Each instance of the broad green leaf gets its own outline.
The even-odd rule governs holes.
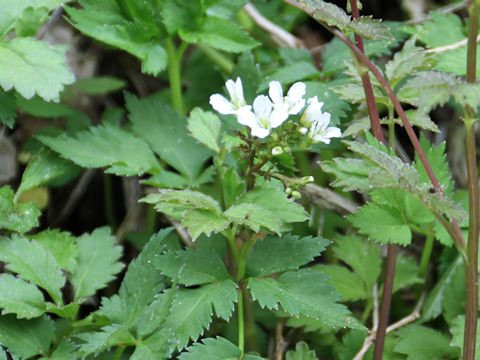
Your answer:
[[[320,0],[300,0],[300,4],[309,9],[313,14],[313,18],[318,21],[326,23],[333,26],[345,27],[351,22],[351,18],[344,10],[332,3],[330,3]]]
[[[49,9],[45,7],[33,8],[34,7],[29,7],[24,10],[21,18],[18,21],[15,26],[15,32],[18,37],[35,36],[40,26],[49,19]]]
[[[203,19],[203,23],[198,29],[187,31],[180,31],[179,33],[181,38],[185,41],[192,43],[202,42],[212,47],[226,52],[239,53],[249,50],[259,45],[259,43],[237,25],[234,22],[217,17],[209,16]]]
[[[451,341],[451,345],[455,346],[460,352],[452,352],[457,355],[457,358],[459,358],[459,353],[463,355],[464,339],[465,319],[465,315],[459,315],[454,321],[450,329],[451,334],[453,335],[453,339]],[[479,348],[480,340],[480,321],[477,322],[476,341],[476,346],[475,359],[478,360],[480,359],[480,352],[479,354],[480,346]]]
[[[216,212],[222,212],[219,203],[213,198],[198,191],[184,190],[160,189],[158,194],[151,194],[146,197],[141,199],[141,201],[151,204],[155,204],[157,210],[161,211],[163,209],[165,202],[171,205],[178,211],[183,211],[195,209],[210,210]]]
[[[57,229],[50,230],[50,229],[38,233],[30,237],[40,244],[48,252],[54,256],[61,268],[65,269],[71,273],[76,266],[77,247],[75,243],[76,238],[67,232],[61,232]]]
[[[419,360],[442,359],[458,359],[459,352],[456,348],[450,345],[450,338],[443,334],[435,330],[421,325],[412,324],[398,330],[396,333],[399,337],[394,347],[394,351],[407,355],[407,360]]]
[[[190,1],[187,7],[182,0],[165,0],[161,6],[161,19],[169,34],[173,35],[182,29],[185,30],[196,29],[201,21],[201,17],[203,14],[201,2],[197,0]]]
[[[353,235],[346,235],[342,236],[336,236],[333,242],[333,250],[335,254],[339,259],[352,268],[353,271],[362,279],[366,286],[368,292],[370,292],[371,287],[375,284],[380,274],[382,261],[380,253],[379,247],[371,243],[366,241],[360,237]]]
[[[52,151],[46,148],[44,148],[33,157],[29,162],[22,176],[22,180],[16,192],[16,198],[25,191],[41,185],[47,184],[58,179],[78,174],[78,167],[71,162],[60,157]]]
[[[15,119],[17,115],[17,105],[14,92],[6,92],[0,89],[0,102],[2,105],[0,108],[0,121],[8,127],[12,128],[15,122]]]
[[[406,245],[410,244],[412,236],[411,231],[402,212],[398,209],[387,205],[370,202],[368,204],[360,208],[353,214],[349,216],[349,219],[354,226],[358,228],[361,233],[378,242],[386,244],[390,243],[395,244]],[[382,221],[378,221],[378,219],[382,219]]]
[[[25,204],[18,204],[14,202],[14,194],[12,189],[8,186],[4,186],[0,188],[0,229],[5,229],[22,233],[26,232],[34,227],[38,226],[38,218],[41,214],[41,213],[37,206],[31,203]]]
[[[135,96],[126,94],[126,105],[129,112],[129,118],[133,125],[133,131],[140,137],[149,143],[152,148],[162,159],[181,173],[192,180],[198,177],[203,167],[204,162],[211,156],[211,151],[198,143],[186,133],[186,119],[180,118],[176,112],[168,106],[163,105],[160,101],[152,97],[139,100]]]
[[[120,175],[140,175],[148,171],[157,172],[160,167],[153,153],[149,147],[145,142],[123,129],[117,128],[109,124],[105,124],[95,127],[90,127],[89,131],[84,131],[77,133],[75,137],[66,137],[64,134],[56,138],[44,136],[36,136],[39,140],[53,150],[57,152],[63,157],[69,159],[80,166],[89,168],[108,167],[106,172]]]
[[[246,188],[246,185],[243,179],[242,180],[236,171],[234,167],[225,168],[227,167],[221,167],[222,174],[221,175],[223,191],[223,199],[226,207],[230,207],[232,204],[237,202],[239,197],[243,194]]]
[[[317,358],[315,354],[315,351],[309,349],[306,343],[304,342],[297,342],[296,346],[294,351],[288,351],[286,354],[285,360],[316,360]]]
[[[198,141],[206,146],[210,149],[218,153],[220,149],[218,145],[218,139],[220,132],[221,125],[220,120],[216,115],[211,112],[206,112],[199,108],[194,108],[190,114],[187,127],[191,135]]]
[[[5,315],[0,317],[0,342],[10,351],[17,356],[23,358],[27,359],[39,354],[48,354],[49,349],[54,336],[54,323],[49,317],[45,316],[28,320],[15,318],[13,315]]]
[[[320,166],[323,171],[334,175],[337,178],[331,182],[331,185],[337,187],[341,187],[343,191],[369,191],[371,188],[371,184],[368,178],[371,172],[365,161],[359,159],[343,158],[334,158],[333,160],[320,162]]]
[[[2,39],[14,28],[18,21],[20,21],[22,16],[27,8],[37,9],[40,8],[45,8],[49,10],[54,9],[63,4],[64,1],[60,0],[17,0],[13,2],[9,0],[0,0],[0,7],[4,9],[0,16],[0,39]]]
[[[75,110],[62,103],[48,102],[38,96],[35,96],[29,99],[27,99],[17,94],[16,95],[16,101],[19,109],[21,109],[24,113],[38,117],[50,118],[67,117],[72,116],[76,114]]]
[[[261,240],[257,240],[255,244],[249,252],[246,268],[247,276],[266,276],[284,271],[297,269],[301,266],[306,265],[323,252],[329,243],[329,241],[319,237],[306,237],[302,238],[288,234],[281,237],[275,236],[268,236]]]
[[[188,248],[185,250],[181,250],[174,252],[170,251],[157,257],[153,261],[155,267],[167,276],[174,278],[179,275],[178,282],[183,285],[190,286],[216,282],[226,280],[231,278],[220,256],[215,251],[208,251],[201,249],[196,249]]]
[[[311,317],[322,322],[326,325],[334,328],[347,326],[352,328],[361,327],[357,322],[351,321],[350,313],[345,306],[337,303],[341,298],[339,294],[334,292],[334,288],[327,284],[328,277],[320,272],[313,271],[306,269],[302,270],[286,272],[276,279],[270,278],[249,278],[248,285],[250,289],[253,299],[259,303],[261,307],[278,310],[279,306],[291,316],[297,316],[302,315]]]
[[[466,308],[465,294],[466,290],[465,271],[461,268],[457,268],[450,281],[445,285],[445,289],[442,304],[442,316],[445,321],[451,326],[457,316],[460,315],[465,314]]]
[[[209,237],[213,233],[218,233],[226,229],[231,222],[223,216],[216,212],[207,210],[200,210],[194,209],[184,214],[182,222],[182,225],[187,228],[191,236],[193,241],[197,239],[202,233]]]
[[[353,301],[367,298],[369,294],[367,294],[365,286],[361,278],[356,273],[349,271],[347,267],[338,265],[318,265],[313,267],[313,270],[319,270],[329,276],[328,284],[334,287],[337,292],[342,295],[343,301]]]
[[[241,358],[242,352],[238,347],[229,341],[221,337],[214,338],[209,338],[203,339],[201,343],[199,342],[186,348],[186,352],[184,352],[179,356],[179,360],[216,360],[237,359]]]
[[[91,95],[106,94],[106,93],[118,91],[124,88],[126,85],[125,81],[119,78],[108,76],[104,76],[100,77],[95,77],[83,78],[76,81],[72,86],[77,89],[86,94]]]
[[[232,206],[224,212],[225,216],[234,223],[240,225],[244,225],[250,228],[255,232],[259,232],[262,227],[278,234],[287,229],[283,226],[283,222],[281,218],[271,211],[259,205],[250,203],[241,203],[241,204]]]
[[[2,274],[0,277],[0,308],[2,308],[2,315],[7,314],[16,314],[17,318],[27,318],[27,319],[41,316],[45,311],[44,297],[37,287],[21,279],[8,274]]]
[[[230,19],[236,15],[240,10],[247,2],[247,0],[214,0],[209,2],[208,3],[206,13],[208,15],[220,17],[227,19]]]
[[[171,332],[170,330],[161,327],[169,314],[175,298],[177,287],[175,282],[171,289],[165,291],[156,295],[155,294],[155,299],[141,314],[136,325],[137,329],[137,336],[144,338],[147,335],[153,333],[152,338],[159,332],[166,331]]]
[[[303,207],[292,200],[287,198],[285,192],[274,188],[263,186],[259,186],[248,192],[238,200],[238,204],[254,204],[263,208],[274,214],[276,216],[281,219],[284,224],[295,222],[302,222],[308,219],[309,217]]]
[[[121,255],[122,248],[115,245],[116,240],[114,236],[110,234],[109,228],[104,227],[95,230],[90,234],[85,234],[78,238],[77,243],[78,249],[77,262],[78,264],[71,276],[70,280],[73,286],[75,292],[74,301],[80,301],[86,297],[94,294],[99,289],[105,287],[108,282],[114,279],[114,275],[121,271],[123,264],[117,261]]]
[[[63,47],[55,47],[41,41],[37,41],[32,38],[16,38],[0,43],[0,86],[6,91],[13,88],[25,98],[31,98],[36,94],[47,101],[59,101],[59,93],[63,90],[64,86],[73,82],[75,78],[66,65],[66,61]]]
[[[442,304],[445,296],[445,292],[448,284],[451,282],[454,275],[461,266],[463,262],[459,255],[451,264],[448,268],[442,275],[428,295],[425,301],[421,316],[421,320],[428,321],[437,317],[442,313]]]
[[[142,184],[150,185],[159,188],[184,189],[189,182],[187,178],[175,172],[168,171],[164,170],[159,174],[157,174],[147,179],[141,181]]]
[[[381,20],[374,19],[370,16],[362,16],[358,18],[353,20],[348,24],[348,28],[352,30],[357,34],[365,38],[373,40],[381,41],[385,41],[394,40],[393,36],[389,33],[389,27],[383,24]]]
[[[397,257],[396,265],[394,282],[393,287],[393,293],[401,289],[415,284],[419,284],[423,283],[423,279],[419,278],[418,273],[419,271],[417,262],[413,258],[404,256],[400,254]]]
[[[217,316],[227,321],[231,316],[234,309],[234,304],[237,300],[237,286],[232,280],[226,280],[219,282],[205,285],[195,289],[178,289],[170,314],[164,324],[164,328],[173,330],[175,340],[174,344],[177,349],[181,349],[188,344],[189,339],[195,340],[204,332],[204,328],[208,327],[212,320],[212,306]]]
[[[258,91],[265,91],[268,87],[270,81],[276,80],[282,83],[287,84],[306,79],[318,74],[318,70],[312,63],[303,61],[285,66],[278,69],[264,78],[259,86]]]
[[[109,45],[122,49],[142,60],[142,72],[154,75],[159,74],[167,66],[167,54],[165,50],[159,43],[159,37],[161,33],[156,24],[140,21],[143,19],[136,19],[132,21],[123,17],[116,8],[105,9],[103,2],[92,2],[88,9],[80,10],[71,7],[65,6],[65,10],[73,21],[76,28],[84,34]],[[85,1],[82,5],[89,5]]]
[[[76,338],[84,342],[78,347],[77,353],[82,356],[86,356],[95,353],[97,354],[110,347],[118,344],[121,345],[135,345],[136,341],[130,332],[124,327],[122,325],[114,324],[114,325],[102,327],[101,331],[80,333],[75,335]]]
[[[332,89],[341,99],[350,101],[354,103],[361,103],[366,102],[365,94],[363,87],[360,83],[346,83],[348,84],[334,86]],[[388,103],[388,99],[385,94],[383,94],[379,88],[375,87],[374,86],[373,91],[374,95],[377,101],[383,103]]]
[[[1,239],[0,244],[0,260],[7,263],[7,267],[10,271],[15,272],[23,279],[31,282],[46,290],[56,304],[62,304],[62,298],[61,289],[64,285],[66,280],[62,273],[60,266],[53,255],[45,250],[39,243],[34,240],[30,241],[26,238],[15,235],[10,239],[6,238]]]
[[[390,83],[393,84],[407,76],[410,76],[416,70],[428,67],[425,63],[429,60],[429,56],[419,47],[415,47],[416,38],[412,36],[404,45],[401,51],[395,53],[394,57],[385,66],[385,74]]]
[[[233,69],[232,75],[232,79],[241,78],[243,87],[245,100],[249,103],[253,103],[254,98],[256,97],[258,88],[261,80],[262,74],[259,65],[255,64],[255,60],[251,52],[243,52],[238,58],[236,66]],[[231,3],[231,0],[227,1]]]
[[[418,25],[413,29],[408,29],[408,31],[415,34],[419,40],[431,47],[437,47],[458,42],[466,38],[466,32],[461,20],[457,15],[450,13],[445,13],[433,11],[429,13],[431,20]]]
[[[160,231],[151,237],[149,241],[144,247],[138,257],[130,263],[126,272],[119,290],[119,299],[121,303],[121,317],[109,316],[112,321],[116,321],[124,325],[129,329],[136,325],[139,319],[150,303],[154,301],[159,292],[165,288],[164,278],[154,265],[158,255],[165,249],[165,239],[172,229],[167,229]],[[108,316],[109,312],[105,304],[101,308]]]
[[[49,360],[75,360],[76,354],[75,356],[76,345],[66,340],[63,340],[57,347],[54,352],[50,355]]]

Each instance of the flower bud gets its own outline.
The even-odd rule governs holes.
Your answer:
[[[294,192],[293,190],[291,194],[293,198],[297,199],[301,199],[301,193],[295,190]]]
[[[275,156],[279,155],[283,153],[283,150],[281,146],[275,146],[272,150],[271,152],[273,156]]]
[[[288,186],[285,190],[285,192],[287,195],[291,195],[292,193],[292,189],[289,187]]]

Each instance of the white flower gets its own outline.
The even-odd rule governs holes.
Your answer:
[[[240,124],[248,126],[251,130],[251,134],[256,137],[263,138],[269,135],[271,129],[279,126],[289,117],[285,107],[274,108],[272,103],[268,97],[264,95],[258,95],[253,102],[253,113],[249,107],[244,107],[238,110],[236,114],[237,115],[237,119]]]
[[[229,101],[223,96],[219,94],[214,94],[210,96],[210,103],[213,108],[220,113],[225,115],[232,114],[236,114],[238,110],[239,110],[245,107],[251,108],[247,105],[244,98],[242,82],[239,76],[234,83],[232,79],[227,80],[226,85],[227,90],[232,101]]]
[[[341,131],[338,127],[329,127],[331,117],[330,113],[321,111],[324,102],[319,102],[316,96],[308,100],[308,106],[301,118],[301,122],[305,127],[300,128],[300,132],[303,134],[307,133],[312,142],[323,142],[329,145],[331,138],[342,136]]]
[[[305,100],[303,97],[306,91],[306,86],[303,82],[298,82],[292,85],[287,94],[287,96],[283,97],[283,91],[280,82],[276,81],[271,81],[269,84],[269,95],[275,107],[286,107],[289,114],[296,115],[302,110],[305,105]]]

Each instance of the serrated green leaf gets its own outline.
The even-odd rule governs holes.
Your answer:
[[[202,7],[200,1],[196,0],[189,2],[189,6],[185,6],[183,0],[165,0],[161,6],[161,13],[162,21],[168,32],[173,35],[181,29],[186,30],[197,28],[198,24],[201,20],[202,12]]]
[[[26,318],[28,319],[41,316],[45,311],[44,299],[42,293],[35,286],[9,274],[2,274],[0,277],[0,308],[2,308],[2,315],[7,314],[16,314],[18,319]]]
[[[45,250],[53,255],[61,267],[72,273],[77,263],[75,258],[77,254],[77,247],[75,243],[75,238],[69,232],[61,232],[57,229],[50,230],[50,229],[38,233],[30,237],[40,244]]]
[[[326,2],[321,0],[300,0],[300,4],[309,9],[312,13],[314,19],[320,22],[324,22],[329,25],[342,27],[346,27],[351,21],[351,17],[342,9],[335,4]]]
[[[27,359],[37,355],[48,353],[54,334],[54,323],[49,317],[45,316],[28,320],[15,318],[13,315],[0,316],[0,342],[10,351],[17,356]]]
[[[98,353],[97,354],[110,347],[118,344],[125,345],[135,345],[135,340],[131,333],[124,327],[118,324],[103,327],[100,331],[80,333],[75,335],[76,338],[84,342],[78,347],[77,353],[82,356],[86,356],[91,354]]]
[[[158,194],[152,194],[140,200],[150,204],[155,204],[156,208],[162,209],[164,203],[168,203],[174,206],[178,211],[182,211],[195,209],[210,210],[216,212],[222,212],[219,203],[213,198],[198,191],[184,190],[160,189]]]
[[[398,330],[396,333],[399,337],[393,351],[408,355],[407,360],[419,360],[442,359],[458,359],[458,349],[450,345],[450,338],[435,330],[421,325],[412,324]]]
[[[319,237],[306,237],[302,238],[288,234],[281,237],[273,236],[268,236],[261,240],[257,240],[255,244],[249,252],[246,268],[247,276],[266,276],[284,271],[297,269],[301,266],[307,264],[324,251],[329,241]]]
[[[126,86],[126,82],[120,78],[109,76],[94,76],[96,77],[91,77],[79,79],[73,84],[70,86],[88,95],[99,95],[108,93],[118,91],[122,89]]]
[[[306,343],[304,342],[300,342],[298,343],[297,343],[294,351],[287,351],[285,359],[288,360],[316,360],[317,358],[314,350],[309,350],[309,349]]]
[[[109,228],[105,227],[94,230],[91,234],[85,234],[78,238],[77,243],[78,249],[77,262],[78,264],[71,276],[70,280],[75,292],[74,301],[81,301],[81,299],[94,294],[99,289],[105,287],[108,282],[114,279],[114,275],[121,271],[123,264],[117,261],[121,257],[122,248],[115,245],[116,241],[115,237],[111,235]]]
[[[37,206],[31,203],[25,204],[18,204],[14,202],[14,194],[12,189],[8,186],[4,186],[0,188],[0,228],[23,233],[28,231],[34,227],[38,226],[38,218],[41,214],[41,213]]]
[[[221,177],[222,181],[223,192],[224,202],[226,207],[230,207],[232,204],[237,202],[239,197],[243,194],[246,188],[246,184],[239,176],[234,167],[230,167],[228,168],[222,167],[221,170],[223,172]]]
[[[284,84],[288,84],[303,80],[311,77],[318,74],[318,70],[311,62],[299,62],[282,67],[276,70],[271,74],[265,77],[260,84],[258,90],[260,92],[265,91],[268,87],[270,82],[274,80],[278,81]]]
[[[218,138],[220,134],[220,130],[221,126],[220,119],[216,115],[211,112],[206,112],[199,108],[194,108],[190,114],[187,127],[191,135],[198,141],[206,146],[210,149],[218,153],[220,149],[218,145]]]
[[[186,120],[179,117],[175,111],[154,98],[148,98],[139,100],[135,96],[126,94],[126,105],[129,112],[129,118],[133,125],[133,131],[140,137],[149,143],[153,150],[167,163],[192,180],[198,177],[203,167],[204,162],[211,156],[211,150],[207,149],[203,145],[197,144],[195,140],[186,133]]]
[[[164,328],[173,330],[175,340],[174,344],[177,349],[185,347],[190,339],[195,341],[204,330],[212,322],[212,306],[217,316],[225,320],[230,318],[234,309],[234,304],[237,300],[237,285],[231,280],[224,281],[205,285],[195,289],[178,289],[170,314],[164,323]]]
[[[353,214],[349,216],[349,219],[353,225],[359,229],[359,232],[378,242],[386,244],[390,243],[395,244],[406,245],[410,244],[412,236],[411,231],[402,212],[398,209],[384,204],[377,204],[370,201],[368,204],[360,208]],[[382,218],[381,222],[377,221]]]
[[[216,338],[209,338],[203,339],[201,343],[199,342],[186,348],[186,352],[183,352],[179,357],[180,360],[228,360],[239,359],[243,352],[234,344],[227,340],[221,337]]]
[[[213,233],[218,233],[226,229],[231,222],[223,216],[213,211],[203,210],[191,210],[184,214],[182,222],[182,225],[187,228],[191,236],[194,242],[202,233],[209,237]]]
[[[394,84],[405,77],[411,75],[415,71],[427,67],[426,63],[429,59],[429,57],[420,47],[416,47],[415,44],[416,38],[412,36],[404,45],[401,51],[395,53],[394,57],[385,66],[385,74],[390,83]]]
[[[36,94],[47,101],[59,101],[59,93],[63,90],[64,86],[73,82],[75,78],[66,65],[66,61],[63,48],[49,45],[45,42],[37,41],[31,38],[16,38],[0,43],[0,83],[1,87],[6,91],[13,88],[25,98],[31,98]]]
[[[153,153],[146,143],[125,130],[113,126],[109,124],[105,124],[95,127],[90,127],[88,131],[84,131],[77,133],[75,137],[69,137],[64,134],[56,138],[44,136],[36,136],[39,140],[53,150],[57,152],[63,157],[69,159],[80,166],[89,168],[108,167],[106,172],[121,175],[139,175],[150,171],[157,172],[160,167]]]
[[[63,340],[52,353],[50,356],[49,360],[75,360],[75,355],[76,345],[66,340]]]
[[[445,296],[445,292],[448,285],[451,282],[454,275],[461,266],[463,262],[460,256],[452,262],[448,268],[442,275],[426,298],[422,313],[422,320],[427,321],[435,318],[442,313],[442,304]]]
[[[111,5],[112,7],[108,8],[110,2],[83,2],[85,9],[81,10],[65,6],[66,11],[73,21],[76,28],[85,34],[95,39],[107,44],[124,50],[142,60],[142,72],[155,75],[159,74],[167,66],[167,54],[165,50],[159,43],[158,38],[161,34],[161,31],[156,24],[145,17],[132,19],[134,20],[127,19],[115,9],[116,5]],[[152,9],[151,15],[158,16],[158,11]]]
[[[365,38],[373,40],[382,41],[388,41],[394,39],[392,35],[390,34],[388,26],[384,25],[380,20],[374,19],[370,16],[363,16],[348,22],[348,28],[352,30],[357,34]]]
[[[14,28],[18,21],[20,21],[25,10],[30,7],[31,9],[45,8],[49,10],[55,9],[64,2],[60,0],[18,0],[14,2],[7,0],[0,0],[0,6],[5,9],[0,16],[0,38],[2,39]]]
[[[250,228],[255,232],[259,232],[261,227],[265,228],[273,232],[280,233],[285,230],[282,219],[269,210],[256,204],[246,203],[241,203],[241,204],[232,206],[224,212],[225,217],[226,217],[235,224],[248,226]]]
[[[346,235],[344,236],[336,236],[333,242],[333,250],[337,257],[346,264],[351,267],[355,274],[356,274],[362,279],[365,284],[367,289],[370,289],[376,282],[380,274],[382,262],[378,246],[374,245],[355,235]]]
[[[408,30],[417,36],[419,40],[431,47],[435,47],[452,44],[462,40],[466,38],[465,28],[461,20],[457,15],[450,13],[445,13],[433,11],[429,13],[431,20],[416,26],[414,30]]]
[[[457,75],[458,76],[465,76],[467,68],[465,65],[467,62],[468,50],[465,42],[465,45],[461,47],[448,51],[443,52],[434,58],[435,64],[435,69]],[[476,77],[478,78],[480,75],[480,66],[477,61],[476,70]],[[477,54],[480,50],[480,46],[477,45]]]
[[[263,208],[274,214],[274,215],[282,220],[282,222],[286,224],[294,222],[302,222],[308,219],[309,217],[302,205],[295,203],[292,199],[288,199],[284,191],[264,186],[259,186],[248,192],[238,200],[238,204],[254,204]]]
[[[78,172],[78,167],[71,162],[60,157],[54,152],[46,148],[44,148],[33,157],[29,162],[22,176],[22,180],[16,192],[16,198],[25,191],[41,185],[43,185],[55,180],[71,174],[75,176]]]
[[[317,272],[306,269],[297,271],[286,272],[276,279],[268,278],[249,278],[248,283],[253,299],[259,302],[260,306],[278,310],[280,305],[291,316],[305,315],[321,321],[326,325],[332,327],[362,327],[357,323],[350,320],[350,313],[346,307],[336,303],[342,298],[339,294],[334,292],[334,288],[327,284],[328,277],[320,272]]]
[[[232,75],[232,79],[236,79],[239,76],[242,80],[243,88],[244,92],[244,96],[247,103],[252,103],[257,94],[257,90],[259,86],[261,79],[262,74],[259,65],[255,64],[255,60],[251,52],[243,52],[238,58],[236,66],[233,69]],[[231,2],[230,0],[227,2]]]
[[[52,254],[46,251],[39,243],[34,240],[30,241],[26,238],[15,235],[11,239],[3,238],[0,242],[0,260],[7,263],[7,268],[13,272],[15,272],[22,278],[33,283],[46,290],[56,304],[62,304],[62,299],[61,289],[64,285],[66,280],[62,273],[60,266]]]
[[[371,172],[364,160],[345,158],[335,158],[331,161],[324,161],[320,162],[321,169],[325,172],[332,174],[337,178],[329,184],[336,187],[342,187],[342,191],[367,191],[371,189],[371,184],[368,178]]]
[[[173,345],[168,340],[173,338],[171,331],[162,328],[158,330],[151,336],[137,345],[134,352],[130,358],[130,360],[156,360],[160,358],[169,358],[174,349]]]
[[[451,341],[451,345],[457,347],[456,351],[460,349],[460,354],[464,355],[463,354],[464,341],[465,319],[465,315],[460,315],[454,320],[450,330],[451,334],[453,335],[453,339]],[[475,360],[479,360],[480,358],[479,348],[480,340],[480,320],[477,323],[476,339],[476,343]],[[457,354],[457,358],[459,351],[453,354]]]
[[[49,9],[46,7],[33,8],[31,6],[26,8],[23,12],[21,17],[15,25],[15,32],[17,36],[21,37],[34,36],[42,23],[46,22],[49,18]]]
[[[396,264],[394,283],[393,286],[393,293],[401,289],[415,284],[419,284],[423,283],[423,279],[419,278],[418,274],[419,270],[419,267],[415,259],[398,254]]]
[[[0,109],[0,121],[8,127],[11,128],[13,127],[17,113],[17,105],[15,95],[13,92],[6,92],[0,89],[0,103],[2,103],[2,107]]]
[[[465,314],[466,308],[466,303],[464,295],[466,290],[465,271],[461,268],[457,268],[451,279],[445,286],[444,294],[442,304],[442,316],[447,323],[451,325],[457,316],[460,315]]]
[[[226,280],[231,278],[220,256],[215,251],[208,251],[201,249],[197,249],[187,248],[187,249],[174,252],[171,251],[155,258],[153,262],[156,268],[169,277],[174,278],[179,274],[178,282],[187,286],[199,285],[209,283]]]
[[[312,268],[315,270],[319,270],[329,276],[328,284],[334,287],[337,292],[342,295],[343,301],[353,301],[367,298],[368,295],[362,280],[357,274],[348,270],[345,266],[335,265],[318,265]]]
[[[237,25],[231,21],[217,17],[211,16],[206,16],[201,26],[197,29],[186,31],[180,30],[179,35],[184,41],[192,43],[202,42],[214,48],[227,52],[238,53],[249,50],[259,45],[259,43]]]

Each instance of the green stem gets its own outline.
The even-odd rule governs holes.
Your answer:
[[[198,49],[199,49],[209,58],[222,69],[229,74],[233,72],[234,67],[234,63],[231,61],[221,53],[205,44],[201,43],[197,43],[196,45]]]
[[[478,174],[476,156],[475,132],[474,127],[475,120],[474,109],[468,106],[464,112],[464,121],[466,132],[466,137],[467,179],[469,195],[469,233],[467,247],[467,260],[465,268],[466,280],[466,301],[463,356],[464,360],[475,360],[478,312],[478,253],[480,204],[479,203]],[[469,22],[467,52],[467,72],[466,77],[468,83],[475,83],[476,79],[477,51],[477,40],[480,9],[480,0],[469,1],[468,12],[469,10]]]
[[[185,114],[183,103],[182,91],[181,76],[180,68],[181,58],[186,47],[184,48],[180,47],[178,53],[175,48],[174,41],[170,38],[165,39],[165,45],[168,57],[168,70],[170,85],[171,99],[172,107],[183,117]]]
[[[245,340],[244,331],[244,324],[243,303],[243,293],[241,284],[237,294],[238,298],[237,308],[238,324],[238,346],[241,351],[243,356],[244,350],[244,338]]]
[[[116,350],[112,358],[112,360],[120,360],[124,351],[126,347],[123,345],[119,345]]]
[[[149,205],[147,208],[146,221],[146,230],[145,228],[146,233],[150,236],[155,232],[156,226],[157,215],[153,205]]]
[[[426,237],[425,243],[420,261],[419,272],[419,276],[423,278],[425,277],[430,260],[431,254],[433,249],[434,241],[434,236],[433,231],[430,231]]]
[[[112,181],[112,175],[103,173],[103,178],[104,196],[105,208],[105,214],[108,224],[113,232],[116,228],[117,224],[116,225],[114,206],[113,194]]]

